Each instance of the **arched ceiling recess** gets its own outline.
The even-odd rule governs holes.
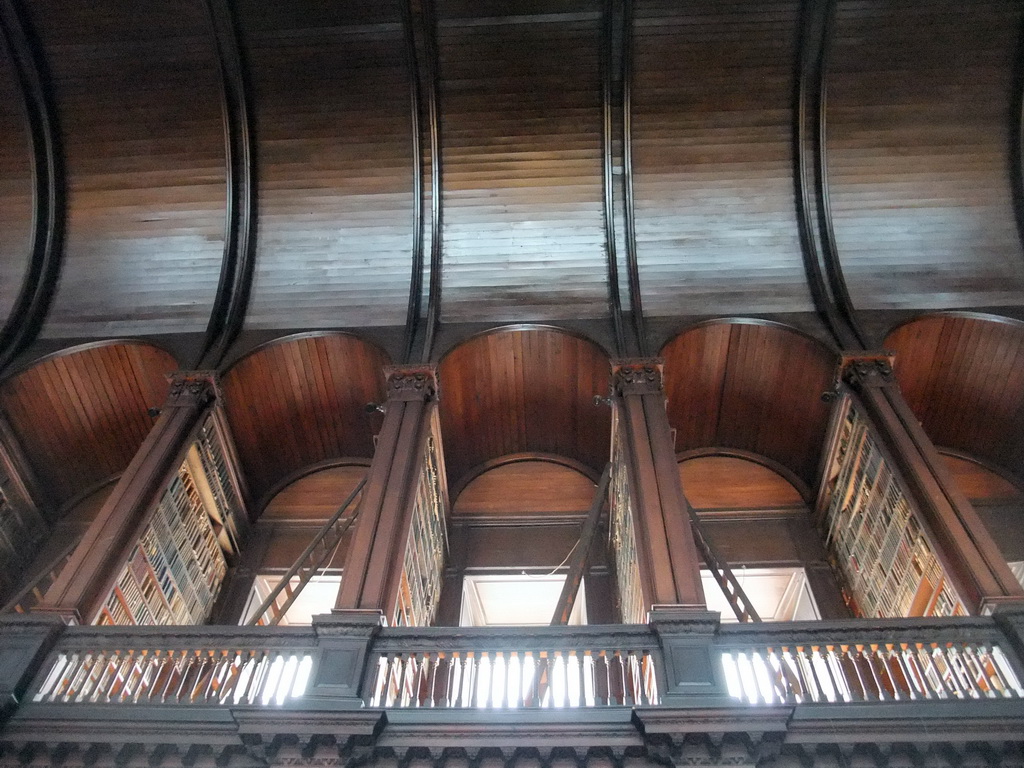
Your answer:
[[[595,395],[607,396],[610,366],[608,356],[593,342],[562,330],[540,327],[512,327],[496,329],[469,339],[448,352],[439,363],[441,402],[440,410],[449,483],[452,488],[458,487],[466,474],[492,460],[513,454],[553,454],[573,459],[599,473],[609,458],[610,409],[593,404]]]
[[[895,373],[908,403],[935,444],[965,452],[1003,469],[1018,478],[1024,478],[1024,323],[999,317],[974,314],[942,313],[918,318],[895,328],[885,339],[885,347],[896,352]]]
[[[15,434],[55,507],[60,507],[125,469],[154,423],[147,409],[163,405],[167,391],[166,375],[179,367],[176,361],[163,350],[147,343],[115,340],[75,347],[47,357],[0,383],[0,404]]]
[[[544,458],[498,461],[494,466],[485,466],[479,473],[464,476],[465,483],[453,488],[452,514],[454,519],[501,517],[542,517],[560,515],[577,515],[587,512],[593,500],[596,486],[590,469]]]
[[[781,509],[807,506],[801,490],[781,473],[755,460],[734,455],[699,454],[678,461],[680,479],[688,502],[695,510],[703,512],[722,511],[734,512]]]
[[[332,517],[338,510],[340,506],[367,473],[369,461],[362,463],[351,462],[320,468],[289,481],[285,480],[278,489],[271,489],[265,506],[259,513],[261,521],[295,524],[308,523],[322,523]]]
[[[367,403],[382,401],[384,394],[383,367],[391,362],[385,353],[374,345],[345,333],[320,333],[288,337],[263,345],[235,363],[223,377],[225,407],[242,466],[257,507],[266,494],[284,479],[310,466],[345,457],[372,458],[374,434],[380,426],[379,416],[366,410]]]
[[[208,323],[222,265],[226,199],[224,131],[215,40],[204,0],[188,0],[167,4],[113,0],[101,3],[65,3],[60,0],[41,0],[27,5],[48,68],[62,136],[67,182],[67,218],[60,281],[41,336],[55,338],[107,337],[117,334],[204,332]]]
[[[700,324],[682,332],[665,345],[660,353],[665,360],[665,383],[670,424],[677,430],[676,451],[681,452],[699,448],[736,449],[762,455],[790,469],[812,489],[816,486],[819,457],[824,445],[829,409],[820,396],[832,387],[838,356],[819,342],[787,326],[762,321],[720,320]]]

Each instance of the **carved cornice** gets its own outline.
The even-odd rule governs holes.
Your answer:
[[[436,366],[431,365],[420,365],[416,366],[389,366],[384,369],[386,378],[387,396],[388,400],[409,401],[419,400],[424,401],[432,400],[437,397],[438,389]]]
[[[663,391],[664,360],[660,358],[631,358],[612,361],[612,390],[614,394],[619,396],[632,395],[655,394]]]
[[[195,370],[191,371],[183,370],[168,374],[167,379],[170,385],[167,399],[163,407],[181,407],[193,405],[197,403],[203,405],[222,398],[222,394],[217,373],[211,370]]]
[[[874,387],[892,386],[896,384],[893,368],[895,357],[893,353],[885,351],[877,352],[863,352],[842,354],[837,379],[845,382],[856,390]]]

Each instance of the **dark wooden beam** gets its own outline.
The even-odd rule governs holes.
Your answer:
[[[614,198],[614,114],[616,106],[614,102],[615,90],[613,86],[615,38],[615,0],[605,0],[603,10],[600,49],[600,60],[602,92],[603,195],[606,251],[608,274],[609,302],[617,355],[627,354],[623,325],[616,240]]]
[[[443,213],[442,204],[442,159],[440,117],[440,68],[437,41],[437,24],[432,0],[420,0],[420,27],[423,37],[423,64],[425,68],[428,124],[430,139],[431,177],[431,248],[427,319],[422,360],[430,361],[435,337],[440,320],[441,306],[443,257],[442,240]]]
[[[816,307],[839,346],[849,349],[866,348],[865,338],[857,323],[853,306],[843,276],[831,216],[831,207],[828,181],[826,99],[828,80],[828,56],[835,9],[833,0],[804,0],[801,4],[793,108],[793,137],[795,200],[802,252],[810,290]]]
[[[1016,224],[1021,245],[1024,250],[1024,20],[1022,20],[1018,33],[1018,37],[1014,68],[1010,114],[1009,159],[1013,201]]]
[[[638,262],[635,227],[635,214],[633,180],[632,135],[633,36],[633,0],[624,0],[623,9],[621,55],[623,175],[625,239],[632,323],[637,351],[642,357],[648,354]]]
[[[400,0],[405,41],[406,63],[409,77],[413,164],[413,204],[411,272],[402,361],[406,363],[410,362],[420,318],[424,264],[423,221],[423,194],[425,181],[423,169],[423,122],[421,116],[421,98],[422,82],[414,21],[413,0]]]
[[[19,0],[0,0],[0,39],[15,72],[21,94],[31,148],[33,211],[33,225],[30,233],[28,265],[18,297],[0,333],[0,372],[8,366],[12,360],[36,338],[47,316],[58,281],[63,253],[66,216],[66,182],[60,129],[50,87],[50,80],[40,44],[30,25],[27,12]]]
[[[256,255],[256,184],[256,153],[251,91],[238,23],[231,0],[207,0],[206,5],[210,18],[220,75],[222,112],[225,132],[226,185],[227,191],[224,248],[219,285],[207,329],[204,350],[195,367],[203,369],[214,369],[222,363],[231,345],[243,327],[251,289]]]

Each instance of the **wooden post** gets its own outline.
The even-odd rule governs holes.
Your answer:
[[[700,576],[700,561],[693,538],[688,505],[681,487],[671,428],[668,422],[663,384],[663,362],[656,358],[613,361],[612,372],[612,396],[634,503],[634,526],[640,576],[648,612],[656,606],[673,606],[705,611],[706,604]]]
[[[143,524],[173,475],[179,468],[197,432],[219,394],[215,374],[209,371],[180,371],[168,376],[171,384],[167,399],[156,422],[87,531],[68,563],[35,610],[59,614],[67,621],[76,623],[91,622],[136,540]]]
[[[439,441],[436,369],[432,366],[399,366],[385,368],[387,397],[384,420],[360,504],[358,519],[343,569],[343,576],[334,613],[380,611],[389,623],[395,609],[408,531],[415,500],[426,440],[432,436]],[[442,455],[438,442],[437,454]]]
[[[939,550],[938,556],[971,614],[988,614],[1001,604],[1024,603],[1024,590],[1013,575],[987,528],[953,478],[935,447],[906,402],[893,374],[893,357],[887,353],[864,353],[844,354],[841,365],[841,377],[854,392],[880,440],[897,466]]]

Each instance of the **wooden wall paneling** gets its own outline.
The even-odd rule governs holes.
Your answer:
[[[49,0],[31,4],[31,16],[51,69],[55,100],[64,134],[68,192],[65,249],[61,280],[42,335],[51,339],[203,331],[208,320],[222,262],[225,193],[223,129],[218,99],[217,62],[204,5],[198,0],[170,5],[141,5],[125,0],[102,4],[66,4]]]
[[[905,397],[935,445],[960,450],[989,462],[1020,478],[1024,478],[1024,323],[988,316],[950,313],[925,316],[898,327],[887,336],[884,344],[896,353],[896,375]]]
[[[277,491],[260,514],[261,521],[294,524],[308,524],[327,521],[337,510],[340,505],[366,474],[369,465],[344,464],[325,468],[299,478]]]
[[[288,475],[327,460],[348,457],[370,458],[373,453],[373,432],[379,425],[379,416],[366,410],[367,403],[380,402],[383,395],[383,366],[390,362],[381,350],[355,337],[343,334],[318,334],[286,339],[258,349],[234,365],[224,376],[225,410],[257,511],[267,504],[266,494]]]
[[[243,326],[251,288],[256,252],[256,166],[254,124],[251,89],[246,59],[241,48],[237,19],[232,5],[226,0],[206,0],[218,61],[220,80],[222,118],[224,123],[227,194],[223,259],[216,297],[207,327],[205,349],[196,368],[209,369],[218,367]]]
[[[791,469],[810,487],[815,486],[819,455],[823,449],[829,409],[821,399],[822,393],[831,388],[835,364],[832,354],[818,342],[784,327],[766,323],[722,321],[701,325],[679,334],[662,349],[666,367],[665,379],[670,422],[677,431],[676,450],[681,452],[699,448],[716,447],[745,450],[768,457]]]
[[[707,455],[693,457],[679,462],[680,479],[687,499],[693,509],[702,512],[712,511],[775,510],[795,507],[806,508],[805,500],[794,486],[778,473],[749,459],[723,455]]]
[[[637,249],[645,309],[649,317],[696,314],[808,311],[814,309],[800,253],[799,233],[793,206],[791,109],[799,2],[787,0],[739,0],[727,3],[678,2],[674,0],[634,0],[633,172]]]
[[[896,5],[881,1],[839,0],[830,68],[828,103],[829,178],[835,232],[850,293],[857,308],[939,308],[1016,305],[1024,301],[1024,262],[1014,216],[1009,171],[1010,114],[1015,54],[1024,7],[1013,0],[990,0],[972,3],[968,9],[954,0],[917,0]]]
[[[404,324],[408,301],[414,173],[409,109],[409,77],[399,1],[326,4],[306,0],[267,7],[266,3],[247,0],[237,5],[258,111],[257,151],[260,161],[259,243],[255,279],[246,324],[251,329],[348,327]]]
[[[593,498],[595,486],[593,479],[575,469],[549,461],[525,459],[499,465],[481,472],[466,484],[454,501],[452,509],[453,519],[471,517],[492,518],[561,515],[584,515]]]
[[[554,321],[572,318],[604,318],[609,315],[602,173],[602,95],[600,71],[601,0],[562,0],[544,7],[499,1],[482,5],[456,0],[438,0],[437,11],[442,100],[441,119],[444,159],[444,301],[441,318],[446,321]]]
[[[36,338],[49,309],[61,265],[65,216],[65,184],[61,135],[50,93],[49,75],[23,7],[15,2],[5,2],[0,5],[0,51],[4,53],[0,68],[0,138],[0,318],[0,370],[4,369],[16,355]]]
[[[96,484],[122,471],[129,463],[154,423],[146,409],[161,405],[167,393],[166,375],[178,366],[166,352],[146,344],[115,342],[93,346],[46,359],[4,381],[0,388],[0,405],[8,416],[12,428],[41,481],[51,490],[54,503],[59,506]]]
[[[973,506],[994,505],[1017,502],[1024,503],[1024,492],[1018,482],[1006,476],[1004,472],[998,472],[964,455],[953,455],[942,451],[942,458],[957,484]]]
[[[611,416],[607,408],[594,405],[594,397],[608,393],[609,360],[594,344],[579,337],[552,329],[504,329],[474,337],[450,351],[439,364],[442,396],[441,416],[450,486],[458,487],[465,473],[493,459],[512,454],[553,454],[573,459],[599,472],[608,458]]]

